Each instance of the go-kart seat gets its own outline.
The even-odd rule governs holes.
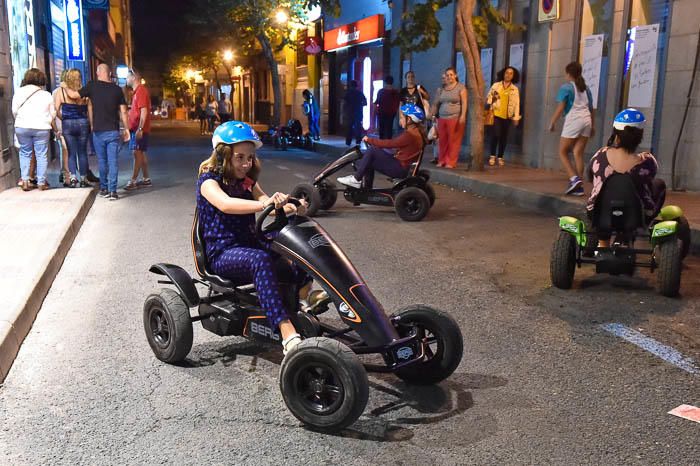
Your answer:
[[[206,256],[206,250],[201,232],[199,221],[198,211],[196,211],[194,218],[192,230],[192,245],[196,269],[201,278],[213,284],[223,288],[235,288],[238,286],[232,281],[209,272],[208,263]]]
[[[425,146],[418,152],[418,158],[408,166],[408,173],[407,177],[414,177],[418,175],[424,154]],[[392,178],[388,178],[390,182],[395,183],[403,180],[405,178]]]
[[[623,233],[628,238],[633,237],[635,231],[646,226],[643,206],[633,179],[629,174],[615,173],[605,181],[597,198],[592,217],[592,225],[601,237],[611,233]]]

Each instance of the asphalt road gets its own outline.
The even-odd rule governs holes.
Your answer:
[[[601,329],[601,323],[622,323],[700,362],[700,260],[687,260],[680,299],[658,297],[648,274],[626,279],[594,276],[590,270],[578,271],[575,289],[565,292],[549,287],[548,256],[556,231],[555,220],[437,186],[438,201],[425,222],[404,224],[388,209],[351,206],[340,199],[335,210],[318,218],[351,259],[389,312],[418,301],[443,309],[458,320],[465,338],[464,358],[454,376],[435,387],[412,388],[392,376],[371,376],[370,400],[365,414],[350,428],[337,435],[323,435],[303,429],[285,407],[278,388],[279,353],[235,337],[220,338],[195,325],[195,344],[185,366],[168,366],[155,359],[145,339],[141,315],[144,298],[159,287],[147,268],[154,262],[173,262],[194,272],[189,235],[194,206],[196,167],[209,153],[208,141],[188,128],[156,129],[150,154],[155,187],[124,196],[116,202],[97,199],[57,277],[5,383],[0,389],[0,464],[460,464],[697,464],[700,453],[700,425],[665,414],[682,403],[700,405],[700,375],[685,371]],[[262,184],[266,191],[287,190],[317,169],[326,158],[301,151],[279,152],[264,150]],[[130,157],[122,153],[122,185],[126,180]]]

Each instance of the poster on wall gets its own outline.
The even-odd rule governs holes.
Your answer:
[[[481,51],[481,61],[482,75],[484,79],[485,86],[487,89],[490,88],[492,76],[493,60],[493,48],[482,48]]]
[[[591,92],[593,108],[597,108],[601,74],[602,56],[603,52],[604,34],[589,35],[584,39],[583,62],[583,76]]]
[[[540,23],[545,22],[555,21],[559,19],[559,0],[538,0],[538,20]]]
[[[518,70],[521,75],[523,74],[523,67],[524,43],[517,43],[510,46],[509,65],[510,66]]]
[[[80,61],[85,61],[83,26],[83,18],[82,5],[79,0],[64,0],[65,21],[66,45],[67,57],[69,60]]]
[[[634,107],[648,108],[652,107],[655,76],[659,29],[660,29],[660,24],[651,24],[653,25],[640,26],[633,28],[630,35],[630,40],[633,44],[633,48],[631,60],[630,83],[628,101],[628,105]]]
[[[16,91],[19,88],[24,75],[28,69],[36,66],[36,53],[34,33],[33,14],[33,9],[32,0],[9,0],[7,3],[9,32],[11,48],[11,55],[13,74],[13,86]]]

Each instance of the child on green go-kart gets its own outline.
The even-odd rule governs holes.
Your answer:
[[[263,211],[267,206],[274,204],[276,208],[284,208],[286,213],[304,214],[307,204],[302,200],[299,208],[287,203],[288,195],[277,192],[270,197],[263,191],[258,181],[260,166],[255,150],[263,145],[257,134],[248,124],[236,121],[229,121],[219,126],[213,134],[212,143],[214,150],[211,156],[200,165],[197,189],[197,207],[207,260],[213,273],[233,281],[238,285],[254,283],[260,304],[273,328],[278,327],[282,336],[285,355],[302,340],[288,316],[292,309],[286,309],[280,288],[280,282],[298,285],[301,300],[306,297],[311,286],[311,278],[297,266],[279,257],[258,241],[255,235],[255,213]]]
[[[658,164],[654,156],[649,152],[635,152],[643,139],[645,120],[643,113],[633,108],[628,108],[619,113],[616,117],[613,124],[613,132],[606,146],[598,150],[592,158],[586,171],[586,178],[594,184],[586,206],[588,217],[592,219],[596,200],[606,180],[615,173],[622,173],[629,174],[633,179],[638,190],[638,194],[642,202],[646,217],[649,221],[658,215],[665,201],[666,189],[665,182],[661,179],[655,178],[658,171]],[[598,247],[609,247],[610,237],[610,232],[598,232]]]

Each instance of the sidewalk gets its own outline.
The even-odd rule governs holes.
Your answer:
[[[43,192],[36,190],[26,193],[17,188],[11,188],[0,193],[0,295],[2,299],[0,310],[0,384],[8,373],[21,344],[30,329],[46,295],[94,200],[96,191],[92,189],[52,189]]]
[[[432,157],[426,156],[421,167],[431,171],[431,181],[525,209],[537,211],[550,217],[565,215],[581,215],[587,198],[562,195],[567,181],[563,172],[518,166],[494,167],[486,167],[483,172],[468,171],[463,163],[453,170],[437,168],[429,162]],[[676,192],[668,191],[665,204],[675,204],[682,208],[692,228],[692,248],[694,253],[700,252],[700,193],[692,192]],[[341,154],[348,148],[343,137],[325,135],[320,142],[315,143],[314,150],[336,156]],[[591,184],[585,183],[585,192],[590,192]]]

